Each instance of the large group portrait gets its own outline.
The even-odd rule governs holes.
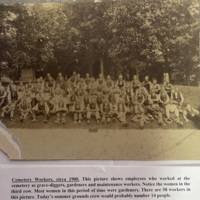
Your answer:
[[[197,159],[195,154],[175,154],[178,148],[178,152],[190,149],[197,153],[199,140],[198,131],[200,124],[199,61],[199,4],[197,0],[187,1],[160,0],[154,1],[73,2],[63,3],[5,4],[0,5],[0,100],[0,114],[1,124],[4,124],[21,151],[21,159],[132,159],[136,160],[191,159]]]

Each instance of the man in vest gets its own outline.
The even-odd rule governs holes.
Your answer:
[[[100,104],[102,104],[103,98],[103,89],[104,85],[103,87],[99,86],[97,86],[96,93],[97,103],[100,108]]]
[[[42,93],[43,99],[44,97],[44,101],[49,101],[49,100],[51,96],[51,88],[49,86],[49,82],[45,82],[44,88]]]
[[[80,85],[82,80],[83,82],[83,86],[84,84],[84,80],[80,78],[82,77],[80,75],[78,72],[77,75],[76,75],[74,84],[73,84],[75,88],[78,88],[79,87],[79,83]]]
[[[120,87],[120,89],[124,87],[125,87],[125,80],[124,80],[122,75],[120,74],[118,79],[116,83],[116,87],[117,85],[119,89]]]
[[[189,122],[189,119],[193,121],[193,120],[197,119],[199,123],[200,115],[199,115],[200,113],[197,109],[193,108],[190,104],[186,103],[183,103],[181,107],[183,112],[183,116],[186,122]]]
[[[36,85],[37,90],[41,93],[42,92],[44,87],[43,83],[41,83],[40,79],[37,79],[36,82],[35,87]],[[32,84],[32,86],[33,86],[33,85]]]
[[[148,101],[148,105],[146,106],[148,115],[148,118],[151,120],[156,119],[159,125],[163,125],[164,127],[165,123],[163,121],[163,117],[161,108],[160,108],[159,104],[150,99]]]
[[[62,74],[63,73],[58,73],[58,75],[56,79],[56,87],[57,85],[61,86],[64,80],[64,78]]]
[[[7,105],[3,106],[1,116],[1,121],[4,119],[5,115],[9,115],[10,116],[10,120],[12,121],[14,116],[14,113],[16,105],[16,101],[14,101],[12,102],[10,98],[8,98],[7,103]]]
[[[134,93],[140,86],[140,83],[137,75],[135,75],[134,74],[133,79],[131,83]]]
[[[159,94],[160,90],[160,86],[161,85],[157,84],[157,80],[155,79],[153,79],[153,81],[150,87],[150,92],[156,92],[154,93]]]
[[[132,83],[128,82],[126,84],[126,93],[128,96],[131,101],[131,97],[133,92],[131,85],[131,84]]]
[[[84,80],[85,84],[86,91],[89,92],[90,92],[90,87],[91,79],[89,73],[86,73],[86,76]]]
[[[31,114],[31,108],[32,110],[31,103],[25,96],[20,100],[20,101],[18,105],[18,106],[20,113],[20,120],[22,123],[25,119],[26,120],[27,117],[30,112]]]
[[[111,75],[107,75],[105,82],[105,85],[109,91],[113,89],[112,88],[114,87],[114,84],[110,76]]]
[[[127,109],[125,103],[124,103],[122,98],[120,98],[118,99],[117,108],[117,119],[125,125],[127,125],[126,117]]]
[[[31,90],[33,86],[33,82],[32,84],[31,79],[29,79],[27,84],[25,86],[26,90]]]
[[[94,97],[90,98],[90,101],[87,107],[87,123],[90,124],[90,120],[91,116],[95,116],[96,120],[97,120],[97,124],[99,124],[100,119],[100,115],[99,110],[100,110],[97,104],[96,99],[97,98]]]
[[[165,89],[165,90],[170,98],[172,90],[172,85],[170,84],[168,79],[163,82],[163,86]]]
[[[72,108],[74,105],[77,98],[76,93],[75,91],[71,91],[70,95],[69,96],[69,112],[72,112]]]
[[[6,101],[7,93],[5,88],[3,87],[1,81],[0,83],[0,108],[5,105]]]
[[[112,116],[116,116],[117,110],[117,100],[115,95],[114,95],[112,91],[110,91],[108,97],[109,103],[111,104],[112,108]]]
[[[126,93],[126,89],[124,88],[121,89],[120,98],[122,98],[122,99],[125,104],[127,109],[127,113],[130,113],[130,106],[131,102],[130,98]]]
[[[35,105],[36,106],[32,108],[32,115],[33,119],[32,122],[36,122],[36,117],[39,115],[43,115],[44,117],[44,123],[47,123],[49,112],[49,108],[47,102],[46,103],[42,97],[40,97],[39,102]]]
[[[148,123],[148,117],[143,113],[145,112],[144,109],[143,105],[145,100],[144,95],[141,93],[136,93],[134,97],[132,99],[132,107],[131,112],[132,114],[131,121],[135,123],[139,123],[140,128],[143,129],[145,125],[145,123]]]
[[[77,122],[80,124],[82,120],[83,105],[83,103],[80,98],[77,98],[72,108],[73,115],[74,119],[74,123],[78,123]]]
[[[8,92],[8,99],[9,97],[12,102],[17,102],[18,100],[18,94],[16,85],[12,84],[11,83],[10,90]]]
[[[139,86],[137,90],[136,88],[136,96],[139,92],[140,93],[144,96],[144,104],[146,104],[148,99],[149,94],[147,90],[143,85],[144,84],[139,83],[138,86]]]
[[[101,110],[102,121],[103,125],[105,122],[110,123],[112,115],[111,113],[112,111],[112,106],[109,102],[107,98],[104,98],[102,105],[101,103],[101,107],[100,111]]]
[[[60,124],[65,124],[66,122],[66,115],[68,111],[67,107],[67,103],[66,98],[65,98],[61,96],[60,97],[56,103],[55,101],[55,109],[56,115],[56,119],[55,123],[59,124],[62,123]]]
[[[20,81],[20,83],[18,87],[17,88],[18,98],[20,101],[23,97],[25,92],[25,87],[22,81]]]
[[[171,98],[175,104],[178,104],[176,105],[181,106],[183,104],[184,100],[184,98],[181,91],[180,92],[179,88],[176,87],[175,86],[173,91],[172,89]]]
[[[148,101],[153,101],[153,105],[155,103],[159,103],[160,99],[160,96],[154,91],[150,92],[150,93],[148,97]]]
[[[165,111],[167,105],[169,102],[169,97],[167,93],[168,92],[166,92],[164,87],[162,87],[160,91],[159,97],[160,105]]]
[[[166,110],[166,118],[167,116],[166,121],[166,123],[170,124],[170,123],[174,122],[181,126],[183,126],[183,122],[180,120],[179,113],[177,106],[174,104],[172,99],[171,98],[168,105],[167,103]]]
[[[99,78],[96,80],[97,84],[97,86],[100,86],[98,87],[103,88],[104,84],[105,86],[105,81],[102,74],[99,74]]]
[[[73,71],[73,73],[71,77],[70,77],[68,81],[69,81],[70,84],[73,88],[76,84],[76,81],[77,75],[76,71]]]
[[[44,80],[44,84],[48,83],[49,86],[51,90],[55,87],[55,79],[54,81],[53,77],[51,77],[50,73],[47,73],[47,75],[45,79]]]
[[[67,75],[65,75],[64,80],[63,82],[62,80],[60,87],[63,91],[68,92],[70,87],[70,85],[68,81]]]
[[[83,78],[80,78],[80,80],[78,84],[77,85],[76,90],[80,92],[78,93],[84,93],[86,90],[86,85]]]
[[[8,92],[8,97],[7,95],[8,100],[7,101],[11,103],[7,103],[11,106],[10,107],[8,110],[10,110],[10,118],[12,121],[14,114],[15,108],[18,101],[18,94],[16,85],[12,84],[10,86],[10,90]]]
[[[151,82],[149,81],[149,77],[147,76],[145,76],[143,83],[143,85],[146,89],[148,92],[149,93],[150,92]]]
[[[28,90],[25,90],[25,94],[27,97],[27,99],[28,97],[31,103],[31,106],[34,107],[37,103],[39,99],[40,90],[37,88],[36,84],[33,84],[32,89]]]

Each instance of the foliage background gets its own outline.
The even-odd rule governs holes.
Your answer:
[[[198,77],[199,49],[199,5],[198,0],[163,0],[146,2],[142,1],[124,2],[82,3],[80,2],[56,4],[49,3],[41,4],[0,4],[0,71],[1,75],[5,74],[16,80],[20,78],[20,68],[35,68],[37,76],[45,75],[48,71],[55,77],[59,71],[70,76],[73,70],[78,71],[83,77],[87,71],[96,78],[101,71],[116,79],[119,73],[122,73],[127,80],[132,78],[132,74],[138,74],[141,80],[146,74],[161,81],[163,72],[171,74],[175,70],[184,77],[185,83],[190,84],[190,77],[195,73]]]

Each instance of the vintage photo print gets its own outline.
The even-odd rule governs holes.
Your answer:
[[[155,1],[105,1],[92,2],[42,3],[0,4],[0,120],[10,131],[21,148],[21,159],[129,159],[140,160],[199,159],[200,102],[199,77],[199,2],[195,0],[159,0]]]

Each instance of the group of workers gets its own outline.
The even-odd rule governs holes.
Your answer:
[[[89,124],[92,117],[94,117],[97,124],[112,123],[113,120],[117,120],[127,126],[127,118],[134,123],[138,124],[140,128],[144,128],[146,124],[156,120],[159,125],[164,126],[173,123],[183,127],[183,121],[188,122],[188,115],[193,116],[198,115],[199,111],[195,109],[189,104],[184,102],[184,96],[178,87],[174,87],[170,82],[168,73],[164,73],[162,84],[158,84],[156,78],[150,81],[148,76],[145,76],[144,80],[140,81],[137,75],[134,75],[132,81],[125,81],[120,73],[118,80],[113,81],[108,74],[105,79],[101,73],[97,79],[90,77],[88,72],[83,79],[75,70],[70,78],[59,73],[56,79],[53,78],[49,72],[45,77],[39,77],[36,81],[20,82],[17,84],[12,82],[7,87],[0,83],[0,111],[1,121],[8,116],[11,120],[19,114],[21,123],[31,117],[32,122],[36,122],[39,115],[42,115],[46,124],[50,118],[54,118],[55,123],[60,124],[66,124],[68,118],[73,119],[74,123],[80,123],[84,120]]]

